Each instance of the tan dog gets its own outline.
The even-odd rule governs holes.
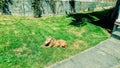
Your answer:
[[[51,37],[48,37],[45,42],[45,46],[49,46],[50,47],[55,46],[59,46],[65,48],[66,48],[66,41],[64,40],[57,40]]]

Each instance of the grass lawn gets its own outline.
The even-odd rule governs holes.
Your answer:
[[[5,15],[0,15],[0,68],[43,68],[48,66],[52,64],[67,58],[76,54],[86,49],[94,46],[100,42],[108,38],[110,35],[106,30],[98,26],[94,25],[90,23],[89,19],[86,18],[85,21],[81,21],[87,24],[77,27],[73,25],[70,25],[70,23],[75,19],[71,17],[66,16],[68,15],[63,15],[47,17],[37,18],[21,17]],[[49,37],[47,36],[51,36],[57,39],[62,39],[67,41],[67,45],[66,49],[59,47],[54,47],[48,48],[44,46],[44,42],[46,37]]]

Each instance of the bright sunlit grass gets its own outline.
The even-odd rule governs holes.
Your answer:
[[[72,17],[68,17],[65,15],[56,16],[50,17],[34,18],[20,17],[10,16],[0,15],[0,68],[42,68],[47,66],[64,59],[69,57],[90,47],[94,46],[100,42],[108,38],[109,36],[108,32],[104,29],[98,26],[96,26],[88,22],[87,23],[86,25],[78,27],[72,25],[68,25],[72,22],[73,18]],[[48,48],[44,46],[44,42],[46,37],[48,37],[49,36],[53,37],[57,39],[62,39],[67,41],[67,45],[66,49],[58,47],[54,47]]]

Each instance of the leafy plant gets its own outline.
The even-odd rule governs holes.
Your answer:
[[[13,0],[0,0],[0,8],[3,14],[11,14],[11,12],[9,10],[9,4],[13,4],[12,1]]]
[[[42,0],[33,0],[32,6],[34,9],[34,17],[41,17],[42,10],[41,12],[41,10]]]
[[[0,0],[0,9],[4,6],[5,2],[5,0]]]

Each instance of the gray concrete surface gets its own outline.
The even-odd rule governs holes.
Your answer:
[[[120,65],[120,40],[114,38],[110,38],[100,43],[94,47],[93,47],[82,52],[72,57],[62,61],[54,64],[48,67],[49,68],[116,68],[116,67],[118,68]]]

